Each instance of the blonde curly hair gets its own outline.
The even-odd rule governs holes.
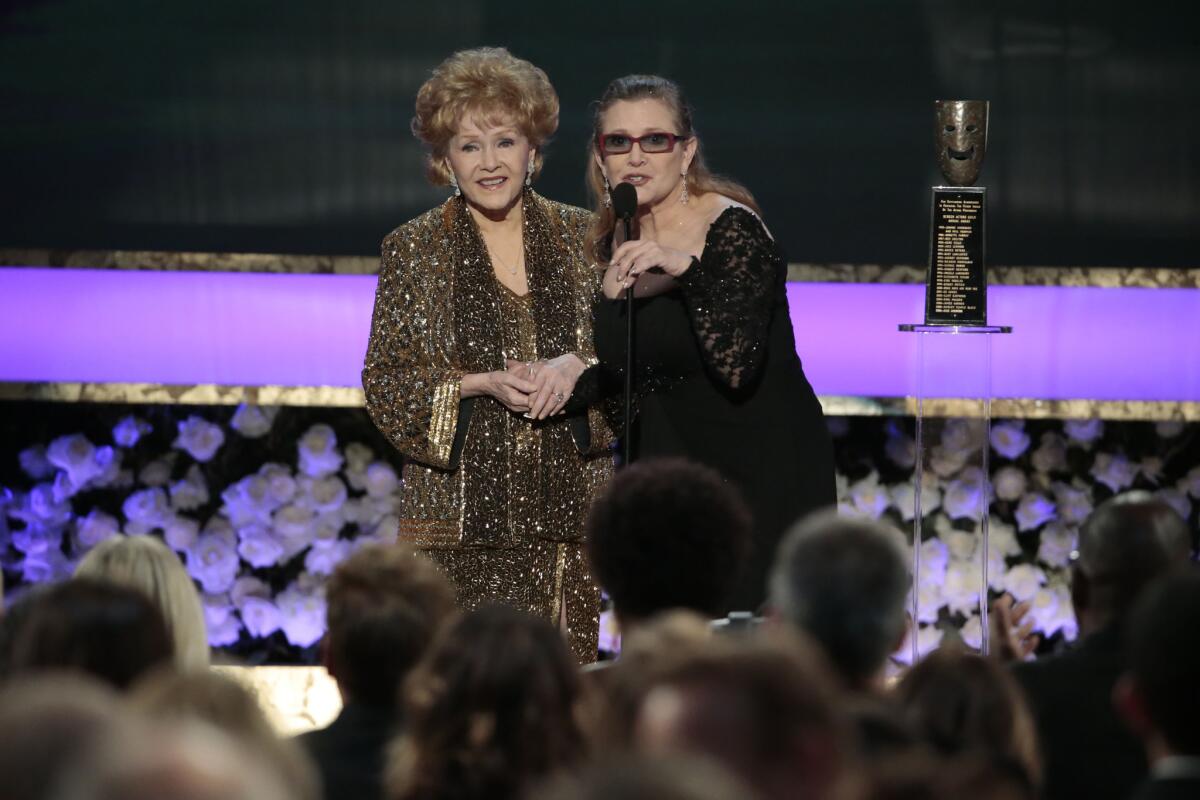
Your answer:
[[[542,146],[558,128],[559,100],[545,72],[527,61],[515,57],[504,48],[484,47],[456,52],[440,64],[418,91],[411,127],[413,134],[429,148],[427,159],[427,178],[435,185],[449,185],[450,174],[446,159],[449,142],[465,115],[476,115],[490,123],[510,118],[535,149],[534,175],[541,171]]]

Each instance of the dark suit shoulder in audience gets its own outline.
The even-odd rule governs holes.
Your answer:
[[[329,800],[353,799],[380,800],[384,797],[382,778],[385,749],[393,734],[399,730],[398,712],[394,710],[350,703],[328,727],[303,734],[296,739],[309,753],[317,764],[324,786],[324,797]]]
[[[1095,800],[1128,798],[1147,773],[1147,765],[1141,744],[1118,716],[1112,701],[1113,688],[1124,668],[1119,627],[1113,626],[1087,637],[1073,650],[1033,662],[1015,665],[1013,672],[1025,691],[1036,720],[1044,764],[1044,797],[1049,799],[1083,797]]]

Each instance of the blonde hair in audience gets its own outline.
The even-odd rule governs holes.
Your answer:
[[[158,539],[151,536],[119,536],[100,542],[82,559],[75,572],[76,577],[88,577],[106,581],[140,591],[147,595],[162,612],[172,639],[176,664],[183,669],[203,668],[210,664],[210,656],[203,610],[197,589],[177,555]]]

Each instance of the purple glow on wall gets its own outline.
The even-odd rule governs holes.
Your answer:
[[[0,270],[0,381],[357,386],[369,330],[375,282],[372,276],[160,272],[11,268]],[[1162,289],[995,286],[989,290],[989,320],[1014,327],[1014,333],[994,338],[992,393],[1001,397],[1200,401],[1200,290]],[[889,397],[916,394],[917,335],[897,332],[897,323],[921,321],[924,287],[907,285],[795,283],[788,287],[799,351],[813,387],[821,394]],[[976,361],[978,336],[926,336],[929,396],[962,396],[975,392],[976,380],[962,364]]]

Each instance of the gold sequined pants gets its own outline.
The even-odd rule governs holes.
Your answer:
[[[590,663],[596,661],[599,623],[600,594],[590,574],[581,543],[532,540],[508,549],[474,548],[432,548],[421,551],[441,566],[458,588],[459,603],[463,608],[472,609],[489,602],[503,603],[549,620],[557,627],[563,627],[570,648],[580,663]]]

